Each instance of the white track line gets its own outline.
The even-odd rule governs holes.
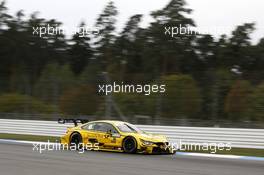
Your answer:
[[[229,155],[216,154],[200,153],[191,153],[181,152],[177,152],[176,155],[189,156],[200,157],[217,158],[233,159],[246,160],[251,160],[264,161],[264,157],[259,157],[249,156],[245,156]]]

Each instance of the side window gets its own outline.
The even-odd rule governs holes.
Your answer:
[[[94,128],[95,131],[102,131],[102,127],[103,123],[95,123]]]
[[[105,123],[92,123],[88,124],[82,127],[82,129],[89,130],[93,130],[103,132],[107,132],[111,130],[111,133],[118,133],[118,132],[111,124]]]
[[[104,124],[104,132],[112,131],[110,132],[112,133],[118,133],[116,129],[110,124],[106,124],[108,123]]]
[[[111,133],[118,133],[116,129],[110,124],[106,123],[97,123],[95,126],[95,130],[103,132],[107,132],[111,131]]]
[[[94,130],[95,124],[96,123],[92,123],[88,124],[82,127],[82,129],[89,130]]]

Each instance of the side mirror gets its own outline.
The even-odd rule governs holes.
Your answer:
[[[108,130],[107,133],[108,135],[112,136],[112,130]]]
[[[112,137],[119,138],[122,136],[118,133],[114,133],[113,132]]]
[[[112,133],[112,130],[108,130],[107,133],[108,137],[112,137],[119,138],[122,136],[118,133]]]

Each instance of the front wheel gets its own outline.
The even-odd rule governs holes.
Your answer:
[[[123,141],[123,148],[124,152],[129,153],[136,153],[137,149],[137,142],[135,138],[133,137],[126,137]]]

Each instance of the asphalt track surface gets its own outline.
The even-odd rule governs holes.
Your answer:
[[[121,153],[87,151],[81,155],[80,153],[71,151],[59,151],[45,152],[41,154],[37,151],[33,151],[33,146],[6,144],[0,143],[0,175],[264,175],[264,161],[240,160],[213,158],[191,157],[187,156],[173,155],[133,155]]]

